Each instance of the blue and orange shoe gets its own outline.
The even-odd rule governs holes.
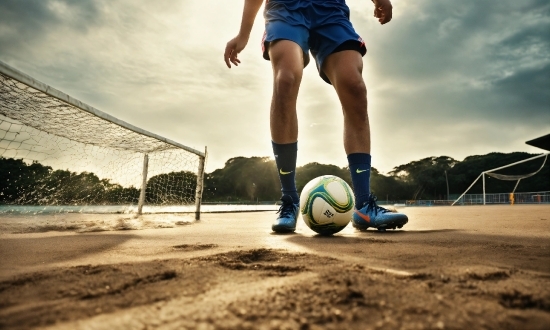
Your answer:
[[[352,224],[355,228],[363,231],[368,229],[369,227],[376,228],[380,231],[384,231],[387,229],[391,229],[402,228],[408,221],[408,217],[401,213],[395,213],[377,205],[376,202],[377,198],[372,194],[370,194],[369,198],[359,210],[355,209],[352,219]]]
[[[289,195],[283,195],[281,199],[282,203],[278,212],[279,215],[275,221],[272,225],[272,231],[279,233],[287,233],[294,232],[296,228],[296,224],[299,212],[299,203],[294,203],[292,199]]]

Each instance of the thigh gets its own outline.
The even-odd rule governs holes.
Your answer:
[[[352,50],[344,50],[328,55],[326,58],[323,65],[322,70],[335,87],[353,85],[363,81],[362,74],[363,64],[362,55],[358,51]]]
[[[275,74],[281,71],[285,71],[300,76],[303,70],[304,56],[302,49],[297,43],[289,40],[277,40],[270,43],[268,51],[272,64],[273,69]]]
[[[312,32],[312,37],[310,41],[312,54],[315,59],[320,76],[326,81],[330,83],[327,79],[328,78],[325,69],[325,61],[334,54],[344,51],[352,50],[360,59],[366,52],[366,48],[362,39],[353,31],[339,25],[335,25]]]
[[[324,61],[332,54],[347,50],[352,50],[356,51],[358,55],[362,56],[366,54],[366,48],[362,38],[355,31],[349,19],[349,9],[344,5],[337,7],[329,7],[318,5],[311,8],[315,8],[314,14],[311,15],[314,22],[313,27],[310,32],[309,46],[315,59],[320,76],[327,82],[331,83],[324,71]]]
[[[271,60],[270,49],[272,44],[282,40],[292,41],[301,48],[304,68],[309,62],[309,50],[308,46],[309,32],[303,12],[297,9],[291,11],[281,4],[269,2],[266,6],[264,14],[265,20],[265,30],[262,42],[263,57],[267,60]]]

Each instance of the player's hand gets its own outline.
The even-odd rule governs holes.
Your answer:
[[[238,58],[238,54],[244,49],[249,39],[238,36],[228,42],[225,49],[224,56],[224,60],[228,68],[231,68],[231,63],[236,66],[238,66],[240,62]]]
[[[385,24],[392,20],[392,8],[393,8],[391,3],[390,0],[372,0],[374,4],[375,7],[374,12],[374,16],[379,19],[380,24]]]

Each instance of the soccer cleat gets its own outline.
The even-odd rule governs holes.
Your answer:
[[[384,231],[387,229],[393,229],[400,228],[408,222],[408,217],[401,213],[395,213],[377,205],[376,202],[376,196],[370,194],[368,199],[359,210],[355,209],[352,218],[352,226],[360,230],[366,230],[370,227],[376,228],[380,231]]]
[[[296,224],[299,212],[299,203],[294,203],[292,199],[289,195],[283,195],[281,199],[282,203],[277,213],[279,214],[276,220],[272,225],[272,231],[279,233],[283,233],[294,232],[296,228]]]

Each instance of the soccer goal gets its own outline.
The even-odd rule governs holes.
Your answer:
[[[199,220],[203,188],[204,170],[207,151],[202,152],[141,129],[100,111],[5,64],[0,61],[0,207],[17,207],[37,211],[47,208],[64,212],[122,212],[127,213],[182,212],[195,212],[195,218]]]
[[[513,189],[509,194],[489,194],[493,197],[497,195],[498,201],[492,200],[491,203],[499,203],[503,200],[502,195],[507,195],[506,200],[513,203],[515,192],[521,180],[534,176],[543,169],[550,153],[544,153],[539,155],[503,166],[482,172],[466,190],[463,194],[458,197],[452,204],[452,206],[461,201],[469,204],[470,202],[462,200],[466,195],[469,190],[477,183],[481,177],[482,181],[482,192],[481,199],[475,201],[471,201],[471,204],[480,204],[487,205],[486,182],[486,175],[499,180],[512,181],[517,181]],[[544,158],[542,164],[539,169],[534,172],[521,175],[509,175],[494,173],[494,172],[523,163],[535,160],[535,159]],[[541,201],[541,196],[537,193],[532,193],[531,199]]]

